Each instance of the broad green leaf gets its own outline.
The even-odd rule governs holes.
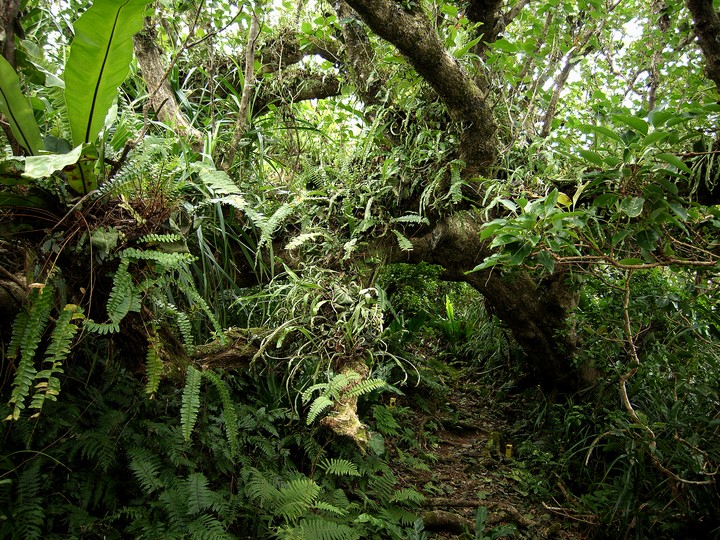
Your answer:
[[[48,177],[55,172],[63,169],[67,166],[77,163],[80,157],[83,148],[81,144],[68,154],[52,154],[37,156],[30,156],[26,158],[25,170],[23,174],[26,178],[36,179]]]
[[[595,198],[593,202],[593,206],[600,207],[609,207],[615,204],[619,198],[617,194],[613,193],[605,193]]]
[[[620,210],[624,213],[629,217],[633,218],[639,216],[642,212],[645,199],[641,197],[625,197],[620,203]]]
[[[678,193],[678,189],[676,185],[668,179],[660,175],[656,175],[655,180],[660,185],[667,191],[675,195]]]
[[[551,273],[554,271],[555,261],[549,251],[543,250],[537,254],[536,258],[545,268],[547,270]]]
[[[614,119],[630,127],[643,135],[647,135],[649,128],[648,123],[642,119],[634,116],[622,115],[617,114],[612,116]]]
[[[681,158],[673,154],[667,153],[663,153],[656,156],[659,159],[687,173],[692,173],[691,169],[683,162]]]
[[[32,109],[27,99],[22,93],[19,79],[15,71],[5,58],[0,55],[0,110],[8,119],[12,133],[19,144],[31,154],[36,154],[44,148],[39,128],[35,120]]]
[[[75,37],[72,43],[64,74],[65,86],[65,96],[74,146],[94,141],[103,127],[106,115],[117,95],[117,89],[127,76],[133,53],[133,35],[141,29],[145,7],[149,0],[98,0],[74,23]]]
[[[643,146],[649,146],[667,138],[669,135],[668,133],[660,131],[654,131],[646,136],[643,141]]]
[[[462,47],[454,51],[453,50],[453,55],[457,58],[461,58],[473,47],[481,40],[483,36],[479,36],[466,44]]]
[[[568,207],[572,205],[573,201],[567,195],[563,193],[559,193],[557,199],[557,203],[564,206]]]
[[[640,247],[649,251],[654,251],[657,246],[657,242],[660,238],[659,234],[655,231],[651,229],[647,229],[638,232],[636,239]]]
[[[598,154],[594,152],[587,150],[582,149],[578,151],[582,158],[596,165],[603,167],[605,163],[602,157]]]
[[[587,124],[580,125],[582,131],[587,132],[594,132],[603,135],[616,141],[622,143],[624,142],[622,138],[615,132],[606,127]]]
[[[660,110],[654,109],[649,115],[649,119],[653,126],[656,127],[660,126],[666,122],[671,118],[675,116],[675,112],[664,110]]]

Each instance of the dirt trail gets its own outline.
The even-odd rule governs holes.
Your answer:
[[[507,538],[558,539],[577,539],[588,538],[578,523],[564,518],[556,511],[546,508],[557,506],[553,500],[541,501],[530,492],[533,478],[522,463],[516,460],[517,443],[505,434],[512,433],[503,412],[490,400],[481,396],[482,392],[477,385],[468,383],[469,377],[464,377],[448,395],[449,402],[437,414],[417,416],[418,431],[433,433],[414,450],[416,461],[400,453],[396,472],[404,485],[425,494],[423,517],[431,538],[451,538],[474,539],[497,538],[492,533],[500,533],[502,528],[512,527],[515,531]],[[476,515],[480,507],[488,511],[481,532],[476,536]],[[440,428],[432,432],[426,428],[430,421]]]

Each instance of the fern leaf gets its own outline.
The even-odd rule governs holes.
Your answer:
[[[130,259],[123,257],[115,273],[113,280],[113,286],[109,296],[106,309],[109,320],[116,325],[126,316],[130,309],[132,303],[133,285],[132,277],[128,270]]]
[[[248,497],[252,500],[259,500],[265,507],[272,508],[280,498],[280,491],[274,486],[258,471],[254,470],[251,478],[246,485],[246,490]]]
[[[185,275],[186,279],[177,280],[176,284],[181,291],[197,306],[198,306],[210,321],[217,335],[222,343],[227,343],[227,338],[225,332],[214,313],[200,293],[198,292],[193,283],[193,279],[190,275]]]
[[[426,498],[420,493],[412,489],[407,488],[403,488],[395,492],[390,499],[390,502],[407,502],[412,503],[416,505],[420,505]]]
[[[387,383],[380,379],[366,379],[366,380],[359,382],[342,395],[349,398],[361,396],[378,389],[387,387]]]
[[[13,347],[20,357],[12,384],[13,388],[9,402],[13,407],[11,414],[5,420],[17,420],[25,406],[24,401],[29,395],[31,386],[37,374],[34,363],[36,351],[42,335],[46,328],[54,298],[54,289],[50,283],[41,288],[32,290],[30,300],[32,303],[27,318],[19,317],[19,327],[17,337],[12,337]]]
[[[146,243],[171,243],[183,241],[183,237],[177,233],[159,234],[151,233],[140,237],[139,241]]]
[[[114,322],[108,323],[98,323],[90,319],[86,319],[84,327],[89,331],[101,335],[105,335],[111,333],[116,333],[120,332],[119,323]]]
[[[63,373],[62,364],[70,353],[72,341],[78,330],[78,326],[73,321],[82,317],[82,309],[73,304],[67,304],[58,317],[50,339],[50,343],[47,349],[44,363],[47,367],[36,375],[35,380],[42,379],[34,385],[37,390],[29,407],[40,411],[46,399],[55,400],[60,391],[60,381],[54,374]]]
[[[284,203],[275,211],[271,217],[259,225],[261,233],[261,237],[257,245],[257,249],[259,249],[265,245],[270,243],[282,222],[294,212],[296,207],[296,203]]]
[[[297,519],[306,513],[314,504],[320,492],[320,487],[312,480],[305,477],[301,477],[290,482],[280,490],[276,513],[289,521]]]
[[[226,532],[225,527],[218,519],[209,514],[205,514],[198,517],[187,525],[191,540],[234,540],[236,537],[230,535]]]
[[[319,395],[313,402],[310,408],[306,422],[308,426],[313,423],[321,413],[334,404],[329,398],[324,395]]]
[[[219,395],[222,402],[226,436],[229,444],[232,456],[236,456],[239,452],[239,427],[237,411],[232,401],[227,384],[214,371],[203,371],[203,376],[212,383]]]
[[[158,351],[162,345],[154,329],[148,336],[148,347],[146,355],[146,372],[147,382],[145,388],[146,395],[153,395],[158,389],[163,373],[164,365]]]
[[[229,195],[241,193],[240,189],[224,171],[218,170],[201,163],[196,163],[191,165],[191,169],[197,173],[199,178],[203,184],[217,194],[222,194]]]
[[[405,236],[397,230],[393,229],[392,231],[395,235],[397,239],[400,249],[404,251],[413,251],[413,245],[411,241]]]
[[[202,373],[192,366],[188,366],[186,374],[186,382],[183,392],[181,410],[181,429],[185,441],[189,441],[193,430],[196,423],[200,405],[200,388],[202,377]]]
[[[188,476],[186,484],[188,510],[191,515],[197,514],[211,506],[212,502],[212,493],[208,486],[208,481],[204,474],[200,473],[193,473]]]
[[[160,462],[157,456],[143,448],[134,448],[129,451],[130,461],[129,465],[136,479],[142,488],[145,494],[150,494],[163,488],[163,484],[159,478]]]
[[[330,459],[324,459],[321,463],[321,467],[329,474],[333,474],[341,476],[360,476],[360,473],[356,465],[347,459],[341,459],[334,458]]]
[[[327,520],[318,517],[304,518],[300,525],[303,535],[304,540],[359,540],[360,536],[360,532],[348,525]]]
[[[291,240],[285,247],[286,250],[292,250],[297,249],[301,246],[308,241],[313,240],[319,236],[324,236],[324,234],[320,232],[313,232],[311,233],[304,233],[299,235]]]
[[[341,517],[347,514],[347,511],[341,508],[339,508],[331,504],[324,501],[318,501],[314,504],[313,509],[314,509],[329,513],[339,517]]]

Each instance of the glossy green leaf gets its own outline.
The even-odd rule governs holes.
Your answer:
[[[74,146],[94,141],[103,127],[106,115],[117,95],[117,89],[127,76],[133,53],[133,35],[141,29],[147,0],[98,0],[74,23],[75,35],[66,64],[64,78],[66,86],[65,95]]]
[[[552,273],[554,271],[555,261],[552,256],[548,251],[542,251],[537,254],[537,258],[538,262],[544,266],[546,270]]]
[[[639,216],[642,212],[645,199],[641,197],[625,197],[620,203],[620,210],[624,213],[629,217],[633,218]]]
[[[581,149],[579,152],[580,156],[587,161],[599,166],[604,167],[605,163],[602,157],[598,154],[594,152],[588,150]]]
[[[628,126],[634,130],[644,135],[648,135],[649,128],[648,123],[642,119],[634,116],[622,115],[616,114],[618,115],[612,115],[614,119]]]
[[[656,156],[659,159],[687,173],[692,173],[691,169],[683,162],[681,158],[673,154],[667,153],[663,153]]]
[[[82,146],[77,146],[73,151],[66,154],[50,154],[38,156],[33,156],[26,158],[25,170],[23,174],[26,178],[36,179],[48,177],[54,172],[62,170],[67,166],[75,164],[80,158],[82,150]]]
[[[658,127],[662,125],[670,119],[674,117],[676,113],[666,110],[656,110],[658,109],[652,111],[649,115],[649,119],[651,123],[654,127]]]
[[[623,143],[623,141],[619,134],[606,127],[587,124],[580,126],[582,131],[587,133],[592,132],[603,135],[614,140],[618,142]]]
[[[639,246],[644,249],[650,251],[654,251],[657,246],[657,242],[660,238],[659,234],[655,231],[651,229],[639,231],[636,237]]]
[[[22,93],[19,79],[15,71],[5,58],[0,55],[0,110],[8,120],[13,134],[18,143],[31,154],[36,154],[44,147],[40,131],[27,98]]]

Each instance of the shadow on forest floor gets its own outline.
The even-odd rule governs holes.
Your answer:
[[[592,516],[572,515],[546,493],[533,493],[540,480],[523,462],[516,459],[518,441],[512,440],[513,425],[509,417],[509,406],[497,403],[493,397],[487,397],[489,389],[478,382],[472,369],[467,368],[447,382],[449,389],[445,404],[430,412],[417,410],[412,399],[398,400],[397,407],[407,406],[416,440],[404,448],[403,444],[389,445],[390,462],[402,486],[415,489],[425,496],[423,518],[430,539],[451,538],[472,539],[517,538],[548,539],[582,539],[591,537]]]

